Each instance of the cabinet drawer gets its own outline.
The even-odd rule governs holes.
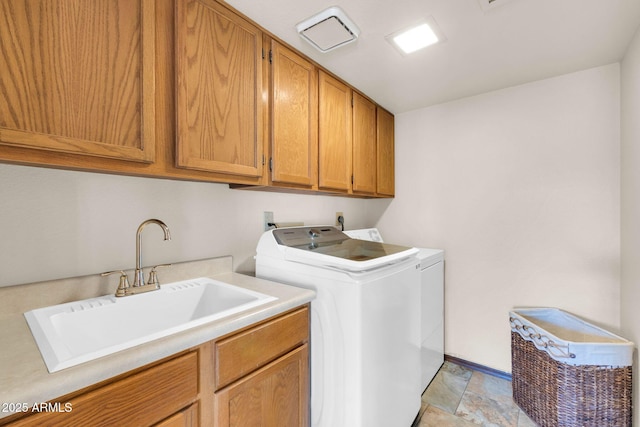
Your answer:
[[[15,421],[11,426],[109,426],[149,426],[170,416],[196,400],[198,391],[198,357],[196,352],[192,352],[143,371],[68,400],[56,399],[64,409],[66,403],[70,403],[71,412],[43,412]]]
[[[308,307],[301,309],[269,321],[258,326],[216,342],[215,347],[215,359],[216,363],[215,374],[216,391],[225,386],[288,352],[308,340],[309,326],[309,316]]]

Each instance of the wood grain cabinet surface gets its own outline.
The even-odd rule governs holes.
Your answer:
[[[377,106],[377,194],[385,196],[394,196],[395,192],[394,168],[395,164],[394,151],[394,117],[391,113]]]
[[[129,426],[133,427],[150,426],[163,421],[192,404],[197,399],[198,389],[198,357],[196,352],[191,352],[150,368],[115,381],[93,390],[65,399],[58,400],[62,409],[68,404],[69,411],[54,411],[42,412],[20,419],[8,425],[12,427],[29,427],[62,426],[66,427],[105,426]],[[174,423],[167,426],[179,425]]]
[[[317,68],[308,60],[274,40],[270,40],[267,47],[271,65],[270,97],[271,121],[269,142],[270,148],[271,183],[290,184],[308,187],[317,187],[317,178],[318,88]]]
[[[352,156],[352,89],[342,82],[321,70],[319,76],[319,188],[324,189],[348,191],[351,186]]]
[[[263,118],[262,83],[262,33],[260,29],[214,0],[177,0],[176,5],[177,138],[177,165],[184,168],[256,177],[262,176]]]
[[[376,105],[365,97],[354,91],[353,96],[353,135],[352,139],[353,143],[352,152],[353,152],[352,189],[354,193],[358,193],[372,195],[376,193],[377,166],[377,146],[376,115]]]
[[[321,70],[319,76],[319,188],[364,196],[381,196],[386,197],[394,195],[393,116],[367,98],[336,78]]]
[[[196,427],[200,425],[198,421],[198,403],[196,402],[187,408],[175,414],[155,425],[154,427]]]
[[[0,0],[0,16],[4,17],[0,30],[0,61],[2,68],[0,79],[0,145],[143,162],[153,162],[155,158],[155,63],[155,0],[113,0],[88,3],[84,0],[67,0],[63,1],[33,0],[28,1]]]
[[[215,394],[216,425],[227,427],[255,426],[272,427],[305,427],[309,425],[309,381],[308,377],[309,367],[309,359],[308,344],[305,344],[219,392]]]
[[[303,427],[308,425],[309,417],[309,394],[310,380],[308,343],[309,335],[309,310],[306,306],[216,342],[215,347],[215,398],[214,402],[215,425],[221,427],[252,426],[275,427]]]
[[[301,309],[285,315],[224,339],[215,342],[215,359],[217,360],[215,374],[215,390],[222,388],[297,347],[308,340],[309,322],[308,309]]]

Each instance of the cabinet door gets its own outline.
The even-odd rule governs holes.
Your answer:
[[[346,85],[320,70],[319,75],[319,187],[324,189],[349,190],[351,183],[352,157],[352,90]]]
[[[394,115],[379,107],[377,109],[377,193],[381,195],[394,196]]]
[[[309,364],[308,343],[298,348],[215,394],[216,425],[220,427],[252,426],[271,427],[295,427],[308,426],[309,416],[308,408],[309,396]]]
[[[263,119],[262,80],[262,34],[260,29],[213,0],[176,0],[177,141],[177,167],[255,177],[262,175]]]
[[[0,76],[0,144],[51,151],[147,162],[155,160],[155,110],[154,101],[155,79],[155,0],[116,0],[93,2],[82,0],[49,1],[45,0],[20,1],[0,0],[0,14],[3,18],[0,28],[0,60],[2,70]]]
[[[272,111],[271,141],[272,169],[272,182],[285,183],[311,186],[317,183],[318,87],[317,70],[312,63],[276,42],[272,41],[271,48],[272,74],[271,91]]]
[[[196,427],[199,425],[198,420],[198,404],[197,402],[192,405],[157,424],[153,427]]]
[[[377,147],[376,116],[376,105],[356,92],[354,92],[353,97],[353,182],[352,187],[354,192],[360,193],[373,194],[376,192]]]

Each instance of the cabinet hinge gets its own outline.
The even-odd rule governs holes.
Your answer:
[[[273,60],[273,53],[271,49],[269,52],[269,63],[272,64]]]
[[[265,51],[263,47],[262,49],[262,58],[264,61],[265,57]]]
[[[354,180],[354,175],[351,175],[351,183],[353,186]]]
[[[264,167],[266,160],[266,159],[264,155],[262,155],[262,164]]]
[[[354,99],[352,95],[351,102],[351,106],[353,109],[354,105]]]

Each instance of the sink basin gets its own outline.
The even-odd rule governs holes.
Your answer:
[[[144,343],[195,327],[273,301],[274,297],[207,278],[200,278],[163,285],[158,291],[118,298],[111,295],[52,306],[29,311],[24,314],[49,372],[54,372]]]

